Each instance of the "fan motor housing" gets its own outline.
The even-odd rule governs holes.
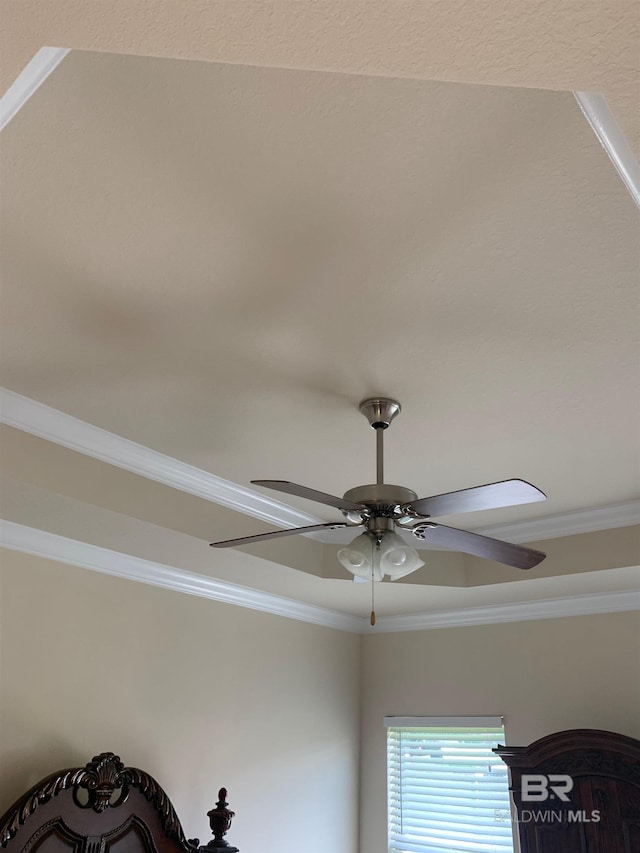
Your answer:
[[[343,496],[345,500],[353,501],[355,503],[361,503],[369,507],[374,508],[382,506],[387,507],[397,506],[415,501],[418,497],[415,492],[405,487],[388,484],[374,484],[370,485],[361,486],[348,490]]]

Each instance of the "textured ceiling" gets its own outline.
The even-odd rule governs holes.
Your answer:
[[[426,495],[519,475],[548,492],[547,503],[457,519],[469,529],[628,500],[637,496],[638,363],[637,358],[638,262],[637,211],[569,93],[72,52],[5,130],[2,137],[2,385],[240,484],[255,478],[284,478],[337,494],[374,477],[374,438],[356,407],[362,397],[380,393],[400,398],[404,411],[387,435],[387,478]],[[142,514],[131,507],[132,517],[205,538],[203,523]],[[240,535],[237,514],[229,514],[230,535]],[[246,533],[264,529],[246,518]],[[75,490],[59,483],[60,495]]]
[[[271,67],[351,72],[373,75],[563,90],[593,90],[605,93],[621,126],[640,155],[640,19],[636,0],[575,0],[561,5],[555,0],[421,0],[393,4],[385,0],[244,0],[240,3],[227,0],[183,0],[159,3],[155,0],[94,0],[89,4],[75,0],[2,0],[0,88],[3,92],[32,57],[44,45],[115,53],[201,60]]]

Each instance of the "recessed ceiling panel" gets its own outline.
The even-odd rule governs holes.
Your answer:
[[[547,503],[469,517],[469,528],[627,500],[637,495],[638,369],[636,343],[638,296],[637,210],[569,93],[392,79],[72,52],[2,133],[2,383],[13,390],[241,484],[255,478],[286,478],[336,495],[374,478],[374,437],[356,407],[360,399],[378,393],[399,398],[404,410],[387,435],[387,478],[424,496],[515,476],[534,482],[550,496]]]

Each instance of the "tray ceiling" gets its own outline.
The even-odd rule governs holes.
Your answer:
[[[514,476],[533,481],[549,494],[547,503],[456,519],[471,529],[617,503],[637,497],[637,338],[638,278],[637,211],[570,93],[86,53],[73,50],[2,134],[3,386],[241,485],[260,477],[287,478],[337,495],[374,477],[374,438],[357,409],[359,399],[375,393],[400,398],[404,411],[387,435],[388,479],[427,495]],[[264,529],[247,517],[243,531],[233,521],[231,535]],[[322,515],[317,507],[300,502],[298,508]]]

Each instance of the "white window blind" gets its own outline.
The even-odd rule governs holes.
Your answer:
[[[388,751],[388,853],[513,853],[507,766],[491,750],[505,739],[501,718],[391,718],[386,718]]]

